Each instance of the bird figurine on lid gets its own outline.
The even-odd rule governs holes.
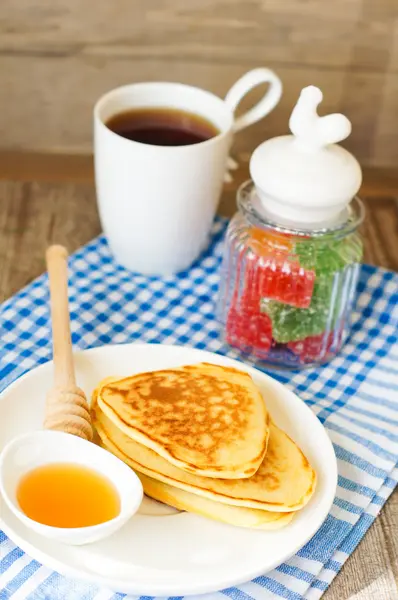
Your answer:
[[[317,108],[323,98],[321,90],[313,85],[303,89],[297,103],[292,112],[289,123],[292,134],[273,138],[262,143],[253,153],[250,163],[250,171],[258,196],[265,211],[276,220],[311,228],[330,224],[340,218],[360,187],[362,180],[361,168],[355,157],[337,143],[348,137],[351,132],[351,124],[347,117],[341,114],[318,115]]]

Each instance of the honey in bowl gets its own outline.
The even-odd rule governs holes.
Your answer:
[[[117,490],[108,479],[93,469],[76,464],[62,463],[53,463],[38,467],[30,471],[21,478],[17,490],[17,500],[21,509],[27,517],[39,523],[53,527],[66,528],[77,528],[97,525],[113,519],[120,514],[120,499]]]

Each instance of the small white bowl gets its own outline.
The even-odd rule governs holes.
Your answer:
[[[0,491],[8,507],[25,525],[39,534],[62,543],[73,545],[81,545],[97,541],[110,535],[123,526],[137,511],[142,501],[143,495],[142,485],[136,474],[118,458],[102,448],[73,435],[61,432],[44,430],[30,433],[14,438],[4,448],[0,456]],[[110,480],[117,490],[120,500],[120,511],[117,517],[106,522],[93,526],[74,528],[61,528],[41,524],[27,517],[20,508],[16,496],[18,483],[25,474],[33,469],[52,463],[71,463],[93,469]]]

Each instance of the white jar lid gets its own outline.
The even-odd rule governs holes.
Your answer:
[[[255,185],[258,197],[265,212],[278,221],[310,228],[330,224],[339,219],[359,189],[362,181],[362,172],[359,164],[353,155],[337,144],[351,133],[351,123],[343,114],[332,114],[321,117],[317,114],[317,107],[323,98],[321,90],[311,85],[303,89],[290,117],[289,126],[293,135],[281,136],[265,141],[253,152],[250,163],[250,173]]]

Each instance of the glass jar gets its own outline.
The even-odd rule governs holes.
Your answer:
[[[271,221],[262,214],[255,202],[254,183],[250,181],[243,184],[238,191],[238,212],[230,222],[226,235],[218,303],[218,317],[223,327],[224,340],[252,360],[279,368],[297,368],[325,363],[337,354],[347,338],[363,249],[361,239],[357,230],[364,217],[364,206],[358,198],[354,198],[337,223],[327,228],[312,230],[291,229]]]

